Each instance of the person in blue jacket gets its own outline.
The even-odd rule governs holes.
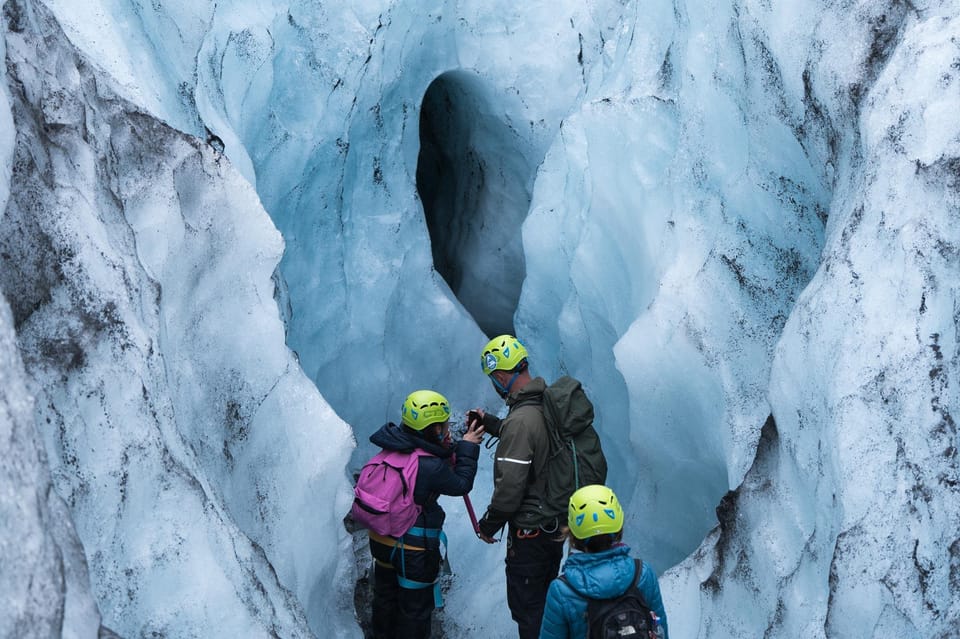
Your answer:
[[[630,555],[630,548],[621,542],[624,522],[624,513],[613,491],[606,486],[592,485],[580,488],[571,496],[568,512],[568,524],[571,549],[560,578],[556,579],[550,584],[539,639],[580,639],[587,636],[587,599],[611,599],[623,594],[633,583],[636,573],[636,562]],[[637,586],[647,606],[658,616],[664,637],[668,638],[667,619],[656,574],[646,562],[641,562],[642,571],[637,582]]]
[[[409,452],[419,448],[433,455],[419,458],[419,467],[413,493],[415,503],[421,506],[422,510],[410,531],[399,538],[388,537],[369,531],[369,544],[374,563],[372,614],[372,636],[376,639],[426,639],[430,637],[432,615],[435,605],[436,586],[442,559],[440,547],[445,514],[438,502],[439,495],[460,496],[468,494],[473,486],[483,429],[479,424],[468,430],[460,441],[454,443],[449,436],[450,407],[444,395],[431,390],[420,390],[410,394],[403,403],[401,425],[388,423],[370,437],[370,441],[386,450]]]

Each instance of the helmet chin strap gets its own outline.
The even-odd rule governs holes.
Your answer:
[[[499,395],[503,398],[508,397],[511,389],[518,376],[520,371],[515,371],[505,388],[492,373],[490,377]]]

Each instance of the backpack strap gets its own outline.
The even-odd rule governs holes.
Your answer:
[[[635,576],[631,588],[635,588],[644,606],[652,611],[643,593],[639,588],[639,581],[642,575],[643,563],[641,559],[635,559]]]
[[[634,559],[635,567],[635,573],[633,581],[631,585],[628,589],[633,588],[638,588],[639,580],[642,574],[642,569],[643,565],[642,560],[636,558]],[[644,605],[646,602],[644,599]]]
[[[379,534],[372,530],[368,530],[368,537],[373,540],[385,546],[392,547],[402,546],[405,550],[412,551],[426,551],[427,549],[423,547],[407,544],[403,542],[402,537],[392,537]]]

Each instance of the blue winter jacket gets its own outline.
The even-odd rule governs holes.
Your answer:
[[[594,599],[606,599],[615,597],[625,592],[632,582],[635,574],[635,561],[629,555],[629,546],[619,545],[606,551],[596,553],[570,552],[562,572],[571,585],[558,578],[553,581],[549,587],[539,639],[582,639],[587,636],[587,600],[572,589]],[[656,574],[647,563],[643,562],[642,573],[637,585],[648,606],[659,616],[664,629],[664,636],[668,637],[667,619]]]

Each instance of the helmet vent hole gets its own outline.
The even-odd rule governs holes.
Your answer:
[[[521,136],[513,126],[503,96],[494,96],[477,75],[464,69],[443,73],[431,83],[423,97],[420,113],[420,149],[416,174],[417,190],[423,207],[435,269],[445,280],[453,293],[487,335],[514,333],[513,315],[516,311],[525,274],[525,262],[521,237],[521,226],[530,207],[533,178],[538,163],[530,140]]]

